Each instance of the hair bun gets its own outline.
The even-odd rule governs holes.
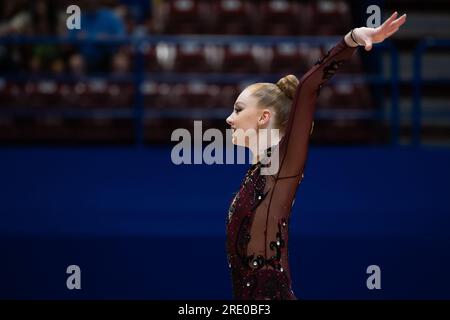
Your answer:
[[[293,99],[297,89],[299,82],[299,81],[295,75],[287,75],[279,80],[276,84],[280,89],[289,99]]]

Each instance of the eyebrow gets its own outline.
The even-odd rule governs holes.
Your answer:
[[[236,102],[234,106],[242,105],[240,106],[245,107],[245,104],[241,102]]]

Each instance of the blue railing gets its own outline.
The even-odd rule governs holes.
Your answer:
[[[132,76],[115,78],[108,75],[94,75],[93,78],[105,78],[116,81],[128,81],[133,82],[135,89],[133,114],[136,144],[143,145],[144,139],[144,119],[151,117],[164,116],[165,113],[160,113],[153,110],[144,111],[144,95],[140,89],[145,80],[171,82],[185,82],[193,79],[193,74],[148,74],[145,70],[144,52],[146,45],[151,44],[165,43],[178,44],[192,43],[204,45],[212,44],[221,45],[240,43],[266,45],[273,45],[282,43],[303,44],[314,46],[323,46],[330,47],[338,42],[342,37],[314,37],[310,36],[298,37],[258,36],[222,36],[184,35],[180,36],[123,37],[119,37],[104,39],[94,39],[90,38],[82,39],[53,37],[49,36],[27,37],[6,37],[0,38],[0,44],[15,44],[19,45],[32,44],[47,44],[51,45],[66,44],[82,44],[88,42],[113,46],[130,45],[134,48],[134,68]],[[364,83],[373,83],[378,85],[391,84],[391,111],[389,116],[391,131],[391,143],[397,146],[399,139],[399,124],[400,120],[398,107],[399,103],[399,58],[397,49],[391,42],[387,41],[382,44],[376,45],[373,50],[383,50],[389,52],[392,70],[390,79],[386,79],[380,74],[371,76],[365,75],[354,76],[340,75],[330,81],[335,82],[337,78],[339,82]],[[231,83],[247,81],[276,81],[278,76],[269,74],[218,74],[207,73],[194,75],[197,81]],[[387,116],[382,111],[364,112],[355,111],[340,112],[323,110],[316,113],[319,118],[381,119]],[[26,75],[4,75],[3,79],[20,81],[39,80],[39,77],[30,77]],[[65,80],[72,81],[87,80],[91,77],[83,77],[79,78],[59,76],[54,80]],[[78,112],[74,110],[66,110],[65,114],[84,116],[90,116],[93,112]],[[129,112],[113,112],[112,116],[119,117],[131,117]],[[177,115],[181,117],[185,116],[184,112],[169,111],[170,116]],[[204,111],[202,113],[211,112],[211,117],[217,117],[220,110]]]
[[[421,143],[422,119],[423,117],[422,98],[422,86],[424,82],[422,71],[422,59],[427,49],[436,48],[450,48],[450,40],[425,39],[418,44],[415,50],[413,64],[414,62],[414,80],[413,78],[414,89],[412,115],[412,144],[418,147]],[[426,83],[450,83],[450,78],[446,79],[438,78],[440,79],[427,79]]]

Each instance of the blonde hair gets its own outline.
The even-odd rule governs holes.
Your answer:
[[[274,123],[274,127],[281,130],[283,132],[287,123],[293,99],[297,89],[299,81],[295,75],[287,75],[279,80],[276,84],[270,83],[257,83],[250,86],[250,90],[252,90],[252,95],[258,99],[258,105],[261,107],[265,107],[272,108],[275,114]]]

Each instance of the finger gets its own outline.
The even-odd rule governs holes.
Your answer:
[[[387,33],[391,32],[392,30],[397,29],[401,26],[406,22],[406,14],[400,18],[393,22],[387,29],[383,30],[384,31]]]
[[[370,51],[372,48],[372,41],[369,39],[365,39],[365,49],[366,51]]]
[[[405,23],[406,19],[406,14],[403,15],[399,18],[392,22],[389,27],[398,27]]]
[[[395,29],[391,31],[386,34],[386,38],[390,37],[392,35],[398,31],[398,28]]]
[[[382,29],[390,25],[391,22],[394,21],[398,14],[396,10],[381,26]]]

